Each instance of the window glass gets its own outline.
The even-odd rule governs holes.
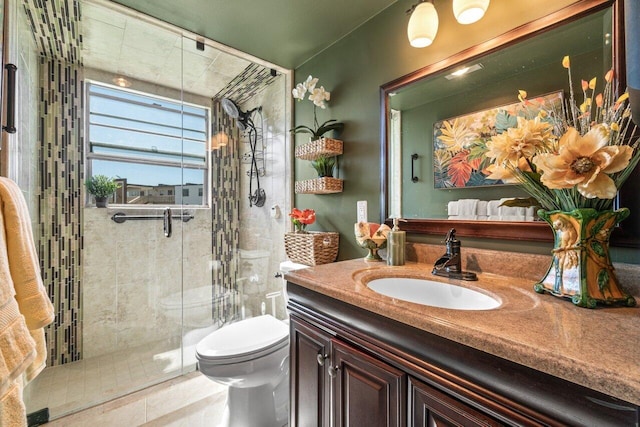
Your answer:
[[[111,202],[131,205],[148,204],[182,204],[205,205],[206,199],[209,156],[206,148],[209,137],[209,108],[132,91],[113,86],[89,82],[87,86],[89,112],[87,146],[88,176],[101,174],[118,179],[121,187]],[[190,192],[187,185],[195,191]]]

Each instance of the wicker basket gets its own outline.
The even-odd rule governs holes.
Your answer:
[[[335,232],[319,232],[297,233],[285,233],[285,247],[286,253],[289,259],[294,262],[311,266],[330,263],[336,261],[339,244],[339,233]]]
[[[321,156],[330,157],[341,155],[343,152],[343,141],[324,137],[296,147],[295,152],[295,157],[304,160],[314,160]]]
[[[343,192],[343,181],[344,180],[330,177],[323,177],[314,179],[295,182],[295,194],[326,194]]]

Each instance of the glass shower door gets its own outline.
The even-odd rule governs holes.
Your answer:
[[[165,66],[168,58],[158,55],[158,42],[166,54],[181,57],[181,34],[118,8],[111,8],[108,2],[82,1],[77,15],[55,10],[59,3],[28,1],[24,3],[33,19],[49,16],[64,16],[71,20],[62,24],[70,45],[64,48],[81,56],[81,64],[59,52],[51,53],[42,45],[60,28],[29,20],[21,3],[13,2],[20,46],[22,94],[34,94],[32,102],[24,102],[23,128],[18,132],[23,150],[14,156],[28,168],[36,166],[32,203],[40,257],[43,263],[43,277],[56,310],[56,321],[47,331],[49,358],[46,369],[24,390],[28,413],[48,407],[52,419],[119,397],[184,373],[182,345],[183,236],[196,228],[195,215],[198,200],[186,196],[207,167],[185,167],[205,160],[187,148],[184,113],[196,114],[183,104],[181,63],[176,71]],[[96,208],[92,197],[85,193],[83,180],[96,173],[115,178],[120,186],[106,209]],[[74,46],[73,36],[82,28],[83,43]],[[203,129],[207,115],[201,112]],[[185,207],[193,208],[184,216]]]

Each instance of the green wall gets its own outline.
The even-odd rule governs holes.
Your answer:
[[[435,0],[440,20],[439,31],[434,43],[427,48],[417,49],[410,46],[406,36],[408,17],[405,12],[416,1],[412,0],[401,0],[296,69],[295,83],[301,82],[310,74],[320,79],[319,84],[332,93],[327,110],[318,110],[319,122],[332,118],[345,122],[345,129],[341,137],[344,141],[344,154],[340,157],[337,177],[345,180],[343,193],[327,195],[296,195],[294,205],[299,208],[314,208],[317,213],[317,222],[309,230],[338,231],[341,236],[339,259],[349,259],[363,257],[366,251],[357,246],[353,237],[353,225],[356,220],[356,201],[368,200],[369,221],[380,221],[380,85],[445,58],[571,4],[574,0],[538,0],[534,9],[529,2],[516,2],[512,0],[493,0],[484,19],[474,24],[463,26],[456,23],[451,10],[451,0]],[[520,242],[475,241],[471,238],[467,245],[545,253],[552,245],[532,245]],[[295,103],[295,124],[312,125],[312,102],[305,101]],[[295,160],[295,180],[314,178],[314,172],[307,161]],[[614,255],[621,261],[640,263],[635,251],[615,250]],[[410,240],[438,242],[443,239],[409,235]],[[300,135],[296,136],[297,145],[306,142],[309,138]],[[308,31],[314,31],[311,24]]]

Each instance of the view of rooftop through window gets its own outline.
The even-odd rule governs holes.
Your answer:
[[[208,152],[206,148],[209,137],[209,108],[89,81],[87,85],[89,120],[87,140],[88,176],[100,174],[115,178],[121,185],[112,203],[141,205],[150,204],[172,204],[207,205]]]

